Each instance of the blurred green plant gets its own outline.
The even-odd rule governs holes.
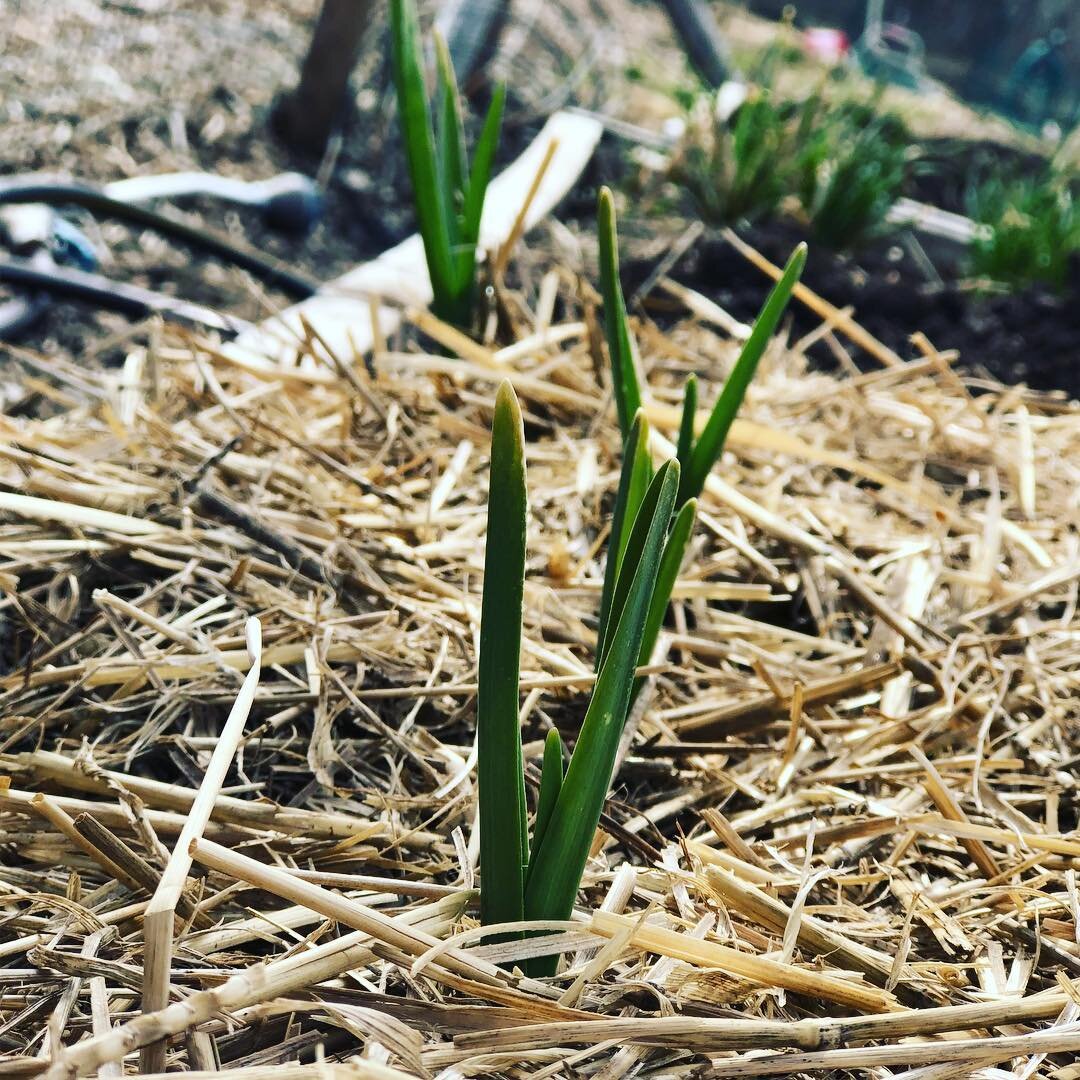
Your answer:
[[[1059,291],[1064,289],[1069,279],[1070,263],[1080,250],[1080,207],[1077,202],[1075,183],[1066,173],[1051,167],[1045,174],[1035,177],[1025,176],[1008,178],[992,175],[973,185],[968,194],[968,215],[981,227],[970,247],[968,269],[972,276],[1001,285],[1015,287],[1043,284]]]
[[[729,120],[717,115],[711,98],[705,97],[693,111],[687,133],[671,164],[670,176],[690,194],[704,220],[716,224],[729,224],[739,221],[753,222],[776,212],[790,187],[789,177],[795,149],[790,111],[777,108],[768,90],[755,90]]]
[[[798,196],[814,237],[835,250],[854,249],[885,230],[887,212],[903,191],[913,153],[904,139],[897,137],[892,118],[862,115],[862,110],[838,110],[829,120],[813,120],[797,149]],[[804,116],[820,117],[824,111],[812,100],[802,106]]]
[[[432,309],[437,316],[461,328],[472,323],[475,296],[476,254],[482,212],[498,142],[505,96],[504,87],[496,88],[476,144],[472,165],[468,163],[460,97],[449,54],[443,41],[436,37],[437,90],[434,102],[429,101],[424,75],[424,61],[415,0],[390,0],[391,54],[399,116],[419,231],[422,239],[433,292]]]
[[[806,220],[814,237],[839,250],[855,248],[884,228],[888,209],[902,192],[915,153],[903,123],[891,114],[880,115],[876,103],[827,102],[820,89],[801,102],[776,100],[770,87],[755,89],[729,120],[722,119],[711,109],[694,108],[684,141],[673,157],[669,176],[689,193],[704,221],[720,225],[751,223],[789,209]]]

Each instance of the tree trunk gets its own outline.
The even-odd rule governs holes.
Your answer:
[[[323,0],[323,4],[296,88],[281,99],[275,112],[275,125],[283,139],[293,148],[312,154],[321,154],[341,114],[346,97],[350,75],[356,61],[363,36],[370,23],[376,0]]]

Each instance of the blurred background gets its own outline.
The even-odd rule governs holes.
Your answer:
[[[1080,6],[1067,0],[994,0],[984,3],[963,0],[945,5],[931,0],[906,0],[881,6],[883,15],[891,22],[916,32],[924,43],[927,72],[973,104],[1008,108],[1015,89],[1009,82],[1016,65],[1034,43],[1057,41],[1061,81],[1043,117],[1067,124],[1074,122],[1080,90],[1077,67],[1080,60]],[[857,0],[808,0],[798,5],[798,20],[839,27],[854,39],[863,33],[869,5]],[[750,0],[749,10],[767,19],[782,19],[786,6],[774,0]]]
[[[755,312],[761,284],[723,235],[730,228],[776,262],[802,237],[813,245],[806,280],[840,308],[850,306],[890,347],[904,354],[914,331],[996,376],[1074,394],[1080,326],[1074,308],[1080,241],[1073,128],[1080,108],[1080,6],[1067,0],[833,0],[721,2],[690,0],[435,0],[421,5],[424,22],[447,36],[473,125],[497,81],[509,88],[500,166],[516,157],[555,109],[579,109],[601,119],[607,132],[590,166],[539,243],[561,243],[560,255],[584,271],[593,267],[595,192],[600,180],[615,186],[622,207],[625,269],[632,287],[663,267],[745,319]],[[295,173],[311,185],[298,220],[276,221],[253,199],[219,197],[201,188],[169,194],[170,209],[195,227],[217,230],[318,284],[398,242],[414,229],[388,73],[385,5],[376,0],[2,0],[0,27],[0,169],[8,183],[43,174],[101,187],[131,178],[196,172],[250,183]],[[292,298],[280,280],[219,254],[192,256],[192,245],[85,205],[65,208],[62,221],[78,231],[65,250],[112,279],[255,321]],[[18,327],[18,341],[46,352],[67,349],[109,361],[132,331],[131,312],[63,294]],[[19,299],[8,271],[0,304]],[[818,362],[837,363],[822,345]]]

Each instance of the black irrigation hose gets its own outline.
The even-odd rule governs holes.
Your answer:
[[[11,341],[16,340],[45,314],[54,303],[54,299],[46,290],[36,292],[22,292],[0,305],[0,341]],[[27,266],[46,272],[50,271],[57,265],[49,252],[42,247],[31,253],[26,260]]]
[[[190,224],[171,215],[111,198],[90,185],[49,177],[16,176],[0,179],[0,204],[43,203],[52,206],[78,206],[94,213],[148,228],[224,259],[298,299],[308,298],[318,290],[318,283],[291,270],[255,249],[210,230]]]
[[[32,294],[27,303],[33,305],[41,292],[84,301],[131,316],[140,317],[155,313],[223,332],[237,334],[251,328],[251,323],[218,312],[203,306],[124,283],[114,281],[101,275],[56,265],[46,266],[36,261],[12,258],[0,258],[0,281],[17,286]],[[14,315],[22,314],[14,307],[21,302],[16,300],[0,308],[0,313],[10,307]]]

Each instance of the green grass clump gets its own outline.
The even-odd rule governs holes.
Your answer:
[[[741,221],[752,222],[775,214],[789,189],[789,162],[793,159],[794,145],[790,111],[775,104],[769,91],[757,89],[729,120],[718,118],[710,106],[707,120],[692,125],[688,136],[672,163],[671,175],[693,198],[703,220],[716,224],[731,224]]]
[[[673,159],[670,175],[693,199],[703,219],[718,226],[751,223],[789,210],[806,221],[815,237],[838,251],[854,248],[883,229],[889,207],[902,192],[913,155],[904,125],[895,117],[858,102],[829,103],[817,92],[801,102],[777,101],[769,88],[755,90],[729,121],[710,113],[708,122],[692,124],[680,150]]]
[[[821,106],[812,99],[803,106],[804,115],[812,119],[801,126],[804,132],[797,149],[798,196],[814,237],[835,250],[853,249],[885,230],[888,210],[902,193],[913,156],[902,133],[898,135],[894,118],[878,117],[861,109],[838,110],[831,118],[821,120]]]
[[[612,775],[619,742],[633,692],[635,672],[657,578],[669,540],[669,528],[678,486],[679,462],[672,460],[659,469],[642,494],[634,518],[623,518],[629,526],[609,606],[603,658],[573,754],[564,775],[561,740],[554,731],[545,745],[541,786],[531,841],[528,832],[518,713],[521,630],[527,508],[523,426],[517,399],[508,381],[498,391],[493,425],[487,538],[480,641],[478,711],[478,774],[480,811],[481,919],[485,925],[510,922],[565,919],[570,915]],[[534,974],[552,970],[554,963],[546,958],[529,965]]]
[[[973,187],[967,200],[970,218],[983,227],[970,247],[968,269],[972,276],[1010,287],[1023,287],[1041,283],[1059,291],[1064,289],[1069,277],[1071,260],[1080,249],[1080,213],[1073,184],[1068,177],[1053,170],[1042,176],[1010,178],[991,176]]]
[[[446,43],[436,39],[437,91],[434,102],[429,102],[424,76],[423,55],[415,0],[390,0],[392,66],[400,121],[418,226],[422,238],[433,291],[433,312],[458,327],[468,327],[472,322],[475,296],[476,252],[483,206],[499,138],[505,93],[501,86],[495,91],[477,142],[471,168],[467,156],[460,98]]]

